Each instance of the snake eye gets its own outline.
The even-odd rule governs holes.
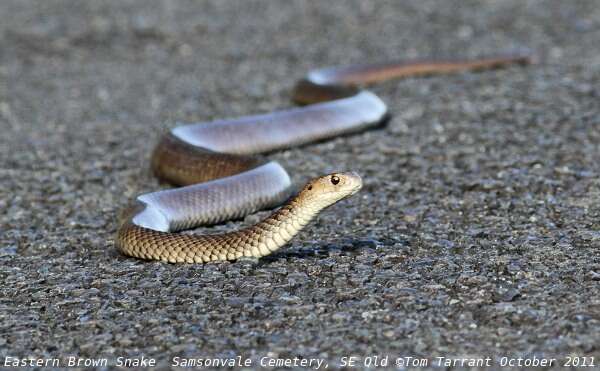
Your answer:
[[[331,182],[333,185],[337,185],[340,181],[340,178],[337,176],[333,175],[331,178]]]

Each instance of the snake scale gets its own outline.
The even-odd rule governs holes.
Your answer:
[[[297,195],[291,197],[291,181],[283,167],[276,162],[266,160],[261,154],[358,131],[381,124],[388,115],[387,106],[373,93],[362,89],[363,86],[394,78],[503,67],[510,64],[528,64],[530,58],[520,54],[470,60],[401,62],[315,69],[295,85],[293,100],[304,106],[282,111],[233,119],[186,125],[174,128],[160,140],[152,155],[151,168],[159,178],[181,187],[138,196],[133,206],[126,210],[120,220],[115,242],[118,249],[126,255],[175,263],[199,263],[220,260],[233,260],[243,257],[262,257],[281,248],[323,209],[357,192],[363,186],[360,176],[353,172],[340,172],[319,177],[308,182]],[[286,203],[259,223],[244,229],[220,234],[196,235],[175,233],[182,230],[238,218],[262,209],[273,208]]]

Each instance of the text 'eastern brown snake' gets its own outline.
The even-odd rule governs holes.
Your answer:
[[[295,196],[290,199],[291,183],[288,174],[277,162],[265,160],[259,154],[325,139],[379,125],[387,117],[387,106],[374,94],[360,88],[366,85],[395,78],[501,67],[510,64],[526,64],[530,62],[529,56],[510,55],[500,57],[458,61],[419,61],[327,68],[312,71],[295,86],[293,99],[303,107],[259,115],[176,127],[161,139],[152,156],[152,169],[158,177],[180,187],[142,195],[137,198],[135,205],[126,211],[119,223],[116,244],[121,252],[134,257],[172,262],[198,263],[219,260],[234,260],[241,257],[262,257],[281,248],[323,209],[357,192],[362,186],[362,179],[354,172],[333,173],[312,180]],[[259,210],[278,206],[290,200],[261,222],[247,228],[222,234],[196,235],[175,233],[181,230],[242,217]]]

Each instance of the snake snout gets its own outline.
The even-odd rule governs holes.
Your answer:
[[[345,175],[347,179],[346,181],[349,187],[350,191],[349,195],[352,195],[359,191],[362,187],[363,183],[362,179],[359,174],[353,171],[343,174]]]

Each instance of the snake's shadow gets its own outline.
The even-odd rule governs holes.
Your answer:
[[[345,239],[343,245],[329,242],[329,243],[314,244],[312,248],[308,247],[301,247],[289,249],[283,249],[269,255],[265,256],[260,259],[263,265],[283,260],[305,260],[313,258],[321,259],[343,255],[356,255],[356,252],[365,248],[364,241],[363,239]]]

